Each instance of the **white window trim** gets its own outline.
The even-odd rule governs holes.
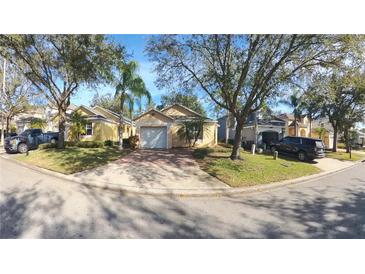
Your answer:
[[[87,137],[85,138],[90,137],[94,136],[93,135],[93,123],[92,122],[88,122],[85,126],[85,130],[87,133],[87,125],[90,124],[91,124],[91,136],[90,134],[86,134],[86,132],[83,136],[82,134],[81,137]]]

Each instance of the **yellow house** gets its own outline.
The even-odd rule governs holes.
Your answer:
[[[118,141],[119,131],[118,133],[119,119],[119,115],[116,113],[101,107],[97,106],[90,108],[82,105],[73,111],[79,112],[87,122],[85,132],[85,134],[81,135],[81,141],[104,141],[109,140],[114,141]],[[123,138],[127,138],[132,135],[136,133],[133,121],[128,118],[124,117],[123,134]],[[67,139],[70,140],[70,134],[67,134]]]
[[[190,143],[177,132],[182,128],[185,121],[191,121],[195,119],[204,119],[203,129],[196,143],[196,146],[212,146],[217,144],[218,122],[207,118],[206,118],[192,110],[180,104],[175,104],[160,111],[153,109],[146,112],[134,119],[136,126],[137,135],[140,137],[139,148],[157,148],[164,149],[169,148],[188,147]]]

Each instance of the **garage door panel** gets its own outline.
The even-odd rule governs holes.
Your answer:
[[[166,148],[167,146],[167,131],[166,127],[141,127],[140,132],[141,130],[141,147],[144,148]]]

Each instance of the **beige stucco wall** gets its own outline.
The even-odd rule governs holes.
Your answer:
[[[333,138],[332,134],[331,134],[327,131],[323,134],[322,138],[323,136],[322,140],[326,148],[330,148],[329,149],[333,147]],[[321,139],[318,133],[315,129],[312,129],[311,138],[316,138]]]
[[[215,123],[204,123],[203,128],[202,139],[199,139],[196,143],[196,147],[208,146],[212,146],[216,145],[217,141],[217,127]],[[170,128],[170,133],[172,137],[172,147],[188,147],[189,145],[185,138],[181,138],[181,136],[179,136],[178,131],[182,126],[183,125],[175,124]]]
[[[97,122],[92,122],[92,128],[93,134],[90,136],[81,136],[81,140],[84,141],[105,141],[107,140],[118,141],[118,127],[116,124],[104,122],[105,121],[95,121]],[[123,138],[127,138],[128,137],[124,137],[128,135],[124,134]]]
[[[162,111],[164,114],[172,116],[195,116],[197,115],[187,110],[186,109],[176,105],[177,106],[172,106],[172,107],[166,110]]]
[[[137,128],[137,134],[139,134],[140,127],[158,127],[163,126],[167,127],[168,139],[168,148],[177,147],[188,147],[189,145],[184,138],[181,138],[177,132],[181,128],[181,124],[174,123],[171,119],[162,115],[157,112],[153,112],[145,115],[136,120],[135,120]],[[217,123],[205,123],[203,129],[203,138],[197,142],[196,146],[206,146],[215,145],[217,142]],[[191,116],[191,113],[182,108],[174,107],[167,110],[165,114],[172,115],[183,116],[187,115],[187,114]]]
[[[152,112],[154,113],[149,113],[141,117],[135,121],[137,125],[137,127],[140,126],[144,126],[142,125],[149,126],[147,125],[153,126],[166,125],[167,123],[171,123],[172,120],[156,112]]]

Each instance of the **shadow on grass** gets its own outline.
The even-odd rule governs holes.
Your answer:
[[[48,158],[51,164],[55,164],[56,168],[52,168],[54,170],[68,174],[69,174],[93,168],[98,166],[107,164],[108,162],[116,160],[123,156],[127,155],[131,151],[127,149],[122,151],[112,148],[82,148],[70,147],[62,150],[56,149],[48,149],[39,151],[39,153],[44,153]],[[57,166],[61,166],[61,170],[57,170]],[[48,166],[42,166],[46,168]]]

